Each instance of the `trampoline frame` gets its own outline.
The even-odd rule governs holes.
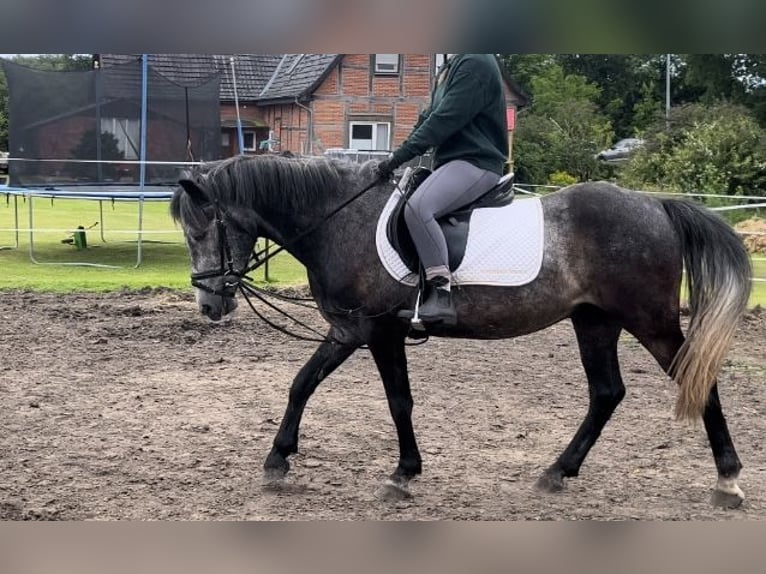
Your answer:
[[[14,208],[14,225],[15,246],[1,246],[0,250],[18,249],[20,245],[20,236],[18,198],[23,197],[27,203],[29,225],[28,229],[29,245],[28,250],[30,262],[40,265],[61,265],[82,266],[117,269],[122,266],[79,261],[59,262],[49,261],[40,261],[36,256],[34,250],[34,223],[33,198],[68,199],[99,201],[99,224],[101,241],[107,243],[104,233],[103,201],[126,201],[137,202],[138,207],[137,237],[136,241],[137,251],[135,269],[141,265],[143,257],[143,246],[145,242],[143,238],[143,212],[144,202],[151,201],[169,201],[173,195],[172,191],[156,189],[152,190],[145,188],[139,192],[134,189],[124,189],[117,191],[70,191],[62,189],[35,189],[15,187],[0,186],[0,194],[6,195],[6,202],[13,196]]]

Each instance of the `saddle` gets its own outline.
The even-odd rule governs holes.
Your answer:
[[[448,249],[450,271],[454,272],[460,265],[465,254],[472,211],[479,208],[507,207],[513,200],[514,194],[512,186],[514,177],[511,172],[502,177],[495,186],[474,201],[454,212],[437,219],[446,240]],[[386,232],[389,242],[399,255],[403,263],[411,270],[417,270],[419,266],[419,258],[404,217],[404,208],[407,201],[422,182],[432,173],[430,169],[421,166],[414,169],[407,168],[399,184],[402,196],[394,208],[388,221]]]

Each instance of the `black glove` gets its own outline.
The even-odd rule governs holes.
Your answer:
[[[398,166],[392,158],[388,158],[379,162],[376,167],[377,177],[380,180],[388,180]]]

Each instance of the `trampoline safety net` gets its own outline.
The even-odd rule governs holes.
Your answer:
[[[9,91],[9,149],[12,160],[9,166],[9,184],[16,186],[31,187],[65,185],[138,185],[140,181],[141,133],[143,77],[141,60],[89,71],[38,71],[4,60],[3,64]],[[220,109],[219,104],[220,72],[193,86],[178,85],[149,67],[147,77],[145,185],[175,184],[184,166],[150,163],[204,161],[221,159]]]

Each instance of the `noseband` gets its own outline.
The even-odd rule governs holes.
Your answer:
[[[233,297],[243,278],[251,280],[246,274],[251,270],[253,266],[247,266],[243,269],[236,269],[228,239],[225,217],[225,213],[215,201],[215,225],[218,233],[220,262],[219,267],[215,269],[191,274],[191,284],[197,288],[213,295]],[[201,281],[218,277],[224,277],[223,289],[213,289]]]

